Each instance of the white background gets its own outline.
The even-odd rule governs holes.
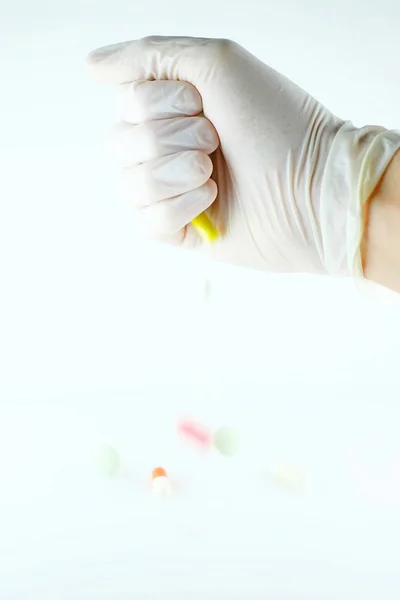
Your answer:
[[[314,94],[335,113],[360,125],[371,123],[400,128],[399,49],[400,8],[396,0],[365,2],[297,0],[231,2],[206,0],[199,4],[182,0],[138,2],[123,0],[16,1],[0,4],[0,310],[0,597],[5,599],[100,600],[203,600],[398,599],[400,595],[400,383],[400,309],[361,298],[350,282],[308,277],[274,277],[204,264],[196,257],[144,244],[135,238],[132,211],[115,196],[114,174],[101,144],[114,120],[114,90],[89,81],[84,68],[85,54],[98,46],[152,34],[231,37]],[[198,455],[179,442],[175,422],[186,413],[213,427],[232,424],[241,431],[241,450],[235,459]],[[112,483],[97,478],[91,466],[92,454],[103,441],[114,443],[124,457],[124,476]],[[302,495],[271,484],[267,472],[282,460],[306,472],[310,483]],[[148,490],[148,477],[157,463],[165,466],[177,482],[176,493],[166,504],[155,500]],[[205,312],[202,295],[206,275],[213,281],[209,312]]]

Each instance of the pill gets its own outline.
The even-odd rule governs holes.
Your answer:
[[[97,450],[96,461],[96,465],[99,472],[103,475],[111,477],[117,475],[120,470],[121,466],[121,460],[118,451],[113,447],[109,445],[103,445]]]
[[[236,429],[229,427],[221,427],[214,433],[213,438],[213,442],[214,446],[222,455],[227,456],[233,456],[237,452],[239,445],[239,435]]]
[[[151,477],[152,481],[152,488],[155,495],[160,496],[166,496],[170,495],[171,491],[171,486],[167,472],[163,467],[157,467],[153,469]]]
[[[306,486],[306,477],[304,473],[286,464],[282,464],[277,467],[274,473],[275,481],[279,484],[297,491],[303,490]]]
[[[203,426],[199,424],[192,421],[185,421],[178,422],[178,430],[181,435],[188,440],[194,442],[198,446],[205,448],[211,445],[212,440],[212,436],[210,432]]]
[[[168,476],[166,470],[162,467],[157,467],[153,469],[152,474],[152,479],[154,480],[158,478],[159,477],[166,477]]]
[[[204,299],[206,302],[210,299],[211,293],[211,282],[209,278],[207,278],[204,283]]]
[[[211,243],[215,242],[218,239],[219,235],[218,231],[205,212],[196,217],[192,220],[192,224],[199,234],[206,242]]]

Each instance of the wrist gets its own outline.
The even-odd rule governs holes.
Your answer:
[[[364,276],[369,280],[400,293],[400,150],[394,156],[377,187],[366,205],[365,224],[361,248],[361,253]]]

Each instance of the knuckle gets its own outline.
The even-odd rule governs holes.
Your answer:
[[[138,127],[138,143],[140,143],[142,147],[142,154],[148,159],[155,157],[157,154],[158,142],[157,129],[156,125],[154,121],[143,121]]]
[[[157,210],[157,214],[156,221],[158,231],[169,234],[178,231],[176,215],[171,202],[167,201],[162,201],[156,205]]]
[[[202,142],[209,152],[215,151],[218,146],[219,142],[218,136],[214,127],[209,120],[204,117],[201,117],[199,125],[199,136]]]
[[[208,180],[212,173],[213,169],[213,165],[212,161],[208,155],[201,151],[194,151],[195,165],[195,171],[199,178],[204,182]]]
[[[146,103],[143,84],[146,82],[140,81],[136,81],[128,83],[122,85],[117,96],[117,110],[123,121],[134,122],[140,122],[143,118]]]
[[[120,122],[113,126],[107,135],[104,144],[107,152],[112,162],[118,165],[123,162],[124,156],[125,143],[126,133],[126,128],[124,123]]]

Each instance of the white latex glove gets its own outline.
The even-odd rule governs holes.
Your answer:
[[[100,80],[121,85],[121,121],[112,137],[115,154],[121,166],[126,192],[136,207],[144,228],[159,239],[203,249],[214,258],[271,271],[328,273],[338,275],[362,275],[360,248],[365,204],[400,145],[400,134],[377,127],[356,128],[338,118],[296,85],[257,59],[237,44],[226,40],[152,37],[107,47],[90,53],[88,60],[90,71]],[[220,239],[211,246],[203,243],[189,221],[210,206],[209,214],[221,233]]]

